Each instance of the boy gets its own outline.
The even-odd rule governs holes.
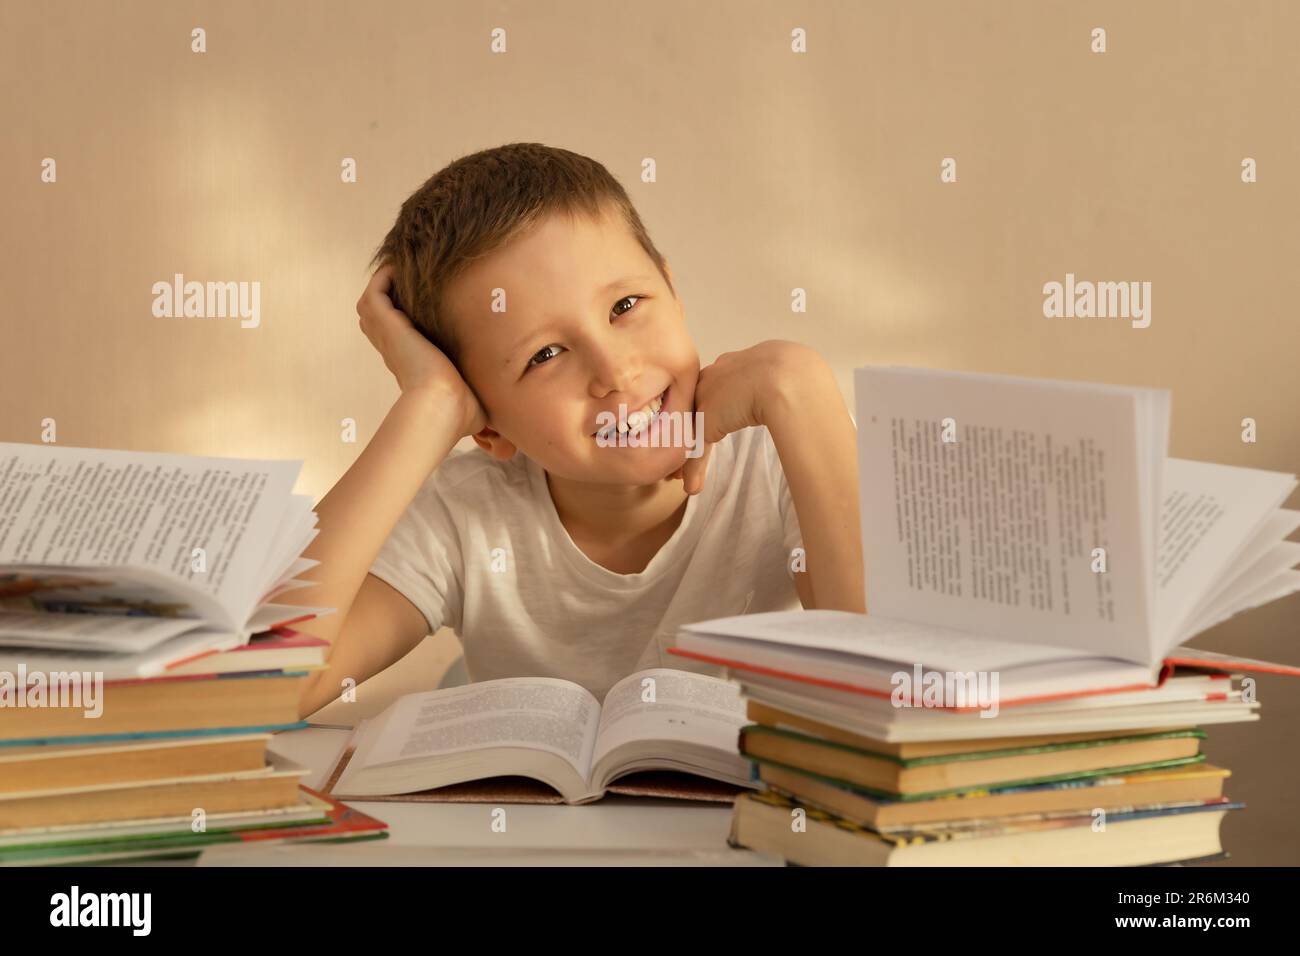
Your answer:
[[[643,667],[697,668],[665,652],[683,622],[799,606],[864,611],[853,424],[828,366],[813,350],[774,340],[726,354],[702,370],[667,263],[654,247],[624,190],[601,164],[577,154],[536,144],[511,144],[465,156],[436,174],[407,200],[373,262],[382,262],[357,305],[361,327],[397,380],[402,393],[361,456],[317,507],[320,533],[305,554],[318,560],[317,587],[293,592],[296,602],[336,607],[338,611],[300,628],[332,642],[328,666],[307,683],[299,709],[304,717],[336,698],[346,677],[358,684],[396,661],[444,624],[460,635],[471,681],[518,675],[573,679],[601,698],[615,681]],[[674,419],[682,427],[661,429],[672,441],[646,441],[652,423]],[[472,436],[479,449],[452,450],[462,436]],[[689,434],[698,418],[704,434]]]

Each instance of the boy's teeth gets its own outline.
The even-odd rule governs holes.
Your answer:
[[[657,396],[642,408],[628,415],[625,421],[618,423],[601,434],[607,435],[620,434],[640,429],[649,422],[662,407],[662,396]]]

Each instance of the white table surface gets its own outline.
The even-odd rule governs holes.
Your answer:
[[[779,858],[726,846],[732,811],[730,804],[608,795],[600,801],[582,806],[505,804],[505,831],[492,830],[494,805],[484,804],[377,802],[349,800],[345,803],[389,824],[389,838],[350,846],[341,844],[267,846],[220,845],[204,851],[198,865],[256,866],[261,865],[660,865],[783,865]],[[349,736],[349,730],[311,727],[274,735],[269,749],[312,770],[301,783],[319,789]]]

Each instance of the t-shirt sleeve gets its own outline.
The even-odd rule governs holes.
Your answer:
[[[796,511],[780,458],[769,430],[764,426],[756,426],[755,430],[761,433],[761,439],[755,443],[758,448],[762,465],[769,477],[782,527],[782,538],[787,558],[794,548],[802,546],[802,538]]]
[[[381,548],[369,571],[399,591],[425,616],[432,634],[443,626],[459,629],[463,602],[463,565],[459,535],[452,514],[452,505],[443,494],[435,473],[423,486],[401,516]]]

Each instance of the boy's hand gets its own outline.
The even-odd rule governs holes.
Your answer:
[[[679,471],[686,492],[693,495],[702,489],[712,446],[728,434],[743,428],[766,424],[765,408],[814,363],[825,363],[815,351],[797,343],[781,340],[768,340],[741,351],[722,353],[713,364],[701,369],[696,385],[694,399],[695,411],[703,413],[703,449],[700,457],[687,459]]]
[[[395,307],[388,293],[392,286],[394,267],[389,263],[379,268],[371,278],[356,305],[361,330],[380,354],[404,394],[413,391],[428,391],[449,401],[459,424],[461,436],[473,435],[487,426],[486,416],[479,402],[452,362],[417,330],[406,315]]]

